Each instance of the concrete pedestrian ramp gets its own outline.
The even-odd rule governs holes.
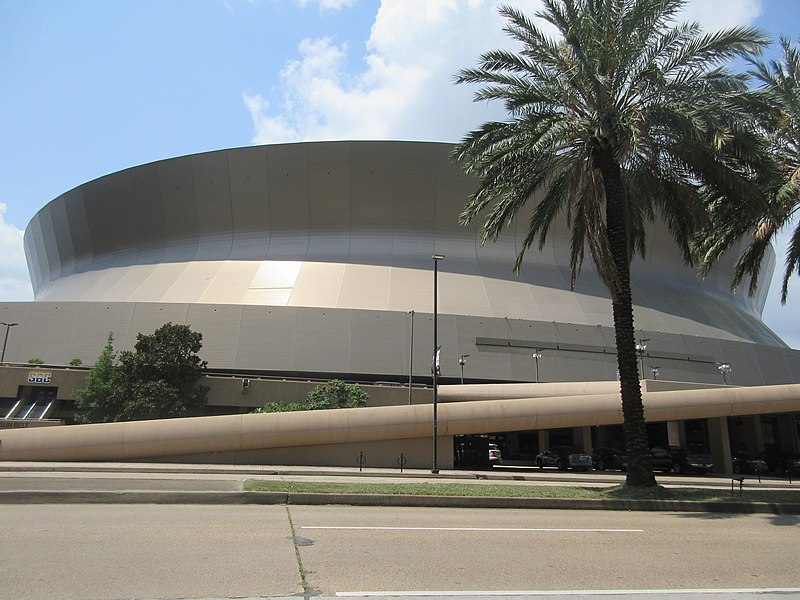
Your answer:
[[[10,430],[0,430],[0,461],[104,461],[167,460],[182,462],[351,465],[360,460],[368,466],[394,466],[401,459],[408,468],[429,466],[432,430],[432,405],[414,405],[299,412],[232,415]],[[442,468],[452,468],[452,436],[468,434],[536,430],[622,423],[621,404],[616,381],[591,383],[469,385],[440,387],[438,437]],[[707,389],[679,389],[643,392],[646,420],[653,422],[800,411],[800,384],[736,388],[730,386]]]

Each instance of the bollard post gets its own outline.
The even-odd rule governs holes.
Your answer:
[[[403,453],[401,453],[401,454],[397,461],[400,467],[401,474],[403,471],[404,467],[407,462],[407,459],[405,458]]]
[[[363,466],[366,461],[366,457],[364,456],[363,452],[360,452],[360,453],[356,460],[359,465],[359,472],[363,472],[362,471]]]

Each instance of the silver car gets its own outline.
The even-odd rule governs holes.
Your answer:
[[[554,446],[536,456],[535,463],[541,470],[545,467],[555,467],[561,470],[573,469],[574,470],[591,470],[593,466],[591,455],[569,446]]]

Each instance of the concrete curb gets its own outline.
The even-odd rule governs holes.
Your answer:
[[[2,491],[0,495],[0,504],[200,504],[219,505],[254,504],[384,506],[471,508],[548,509],[695,512],[735,514],[777,514],[800,515],[800,504],[725,502],[716,503],[666,500],[639,500],[473,497],[314,493],[270,492],[122,491]]]

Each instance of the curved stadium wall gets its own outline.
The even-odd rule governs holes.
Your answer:
[[[541,381],[595,381],[616,378],[611,306],[606,288],[587,261],[574,290],[570,290],[569,237],[563,223],[553,229],[542,252],[530,248],[519,276],[511,268],[528,220],[523,214],[497,243],[477,244],[477,226],[459,227],[457,218],[476,183],[449,160],[449,144],[409,142],[331,142],[260,146],[218,151],[155,162],[102,177],[62,194],[37,213],[25,231],[25,248],[37,300],[0,305],[2,319],[21,322],[8,357],[20,361],[36,355],[51,363],[65,363],[76,356],[91,365],[112,331],[119,349],[133,346],[137,332],[149,332],[167,321],[188,324],[205,336],[202,354],[211,368],[293,375],[338,376],[368,380],[407,380],[413,331],[413,375],[429,378],[432,343],[433,253],[446,255],[439,265],[439,333],[444,378],[459,378],[459,356],[470,354],[464,374],[468,381],[533,381],[534,353],[538,349]],[[721,384],[717,362],[731,362],[730,382],[747,385],[800,382],[800,353],[789,349],[760,319],[766,288],[753,298],[729,291],[732,264],[723,263],[702,283],[686,265],[665,231],[651,230],[647,259],[635,261],[632,274],[637,336],[648,340],[642,362],[646,376],[657,365],[660,379]]]

